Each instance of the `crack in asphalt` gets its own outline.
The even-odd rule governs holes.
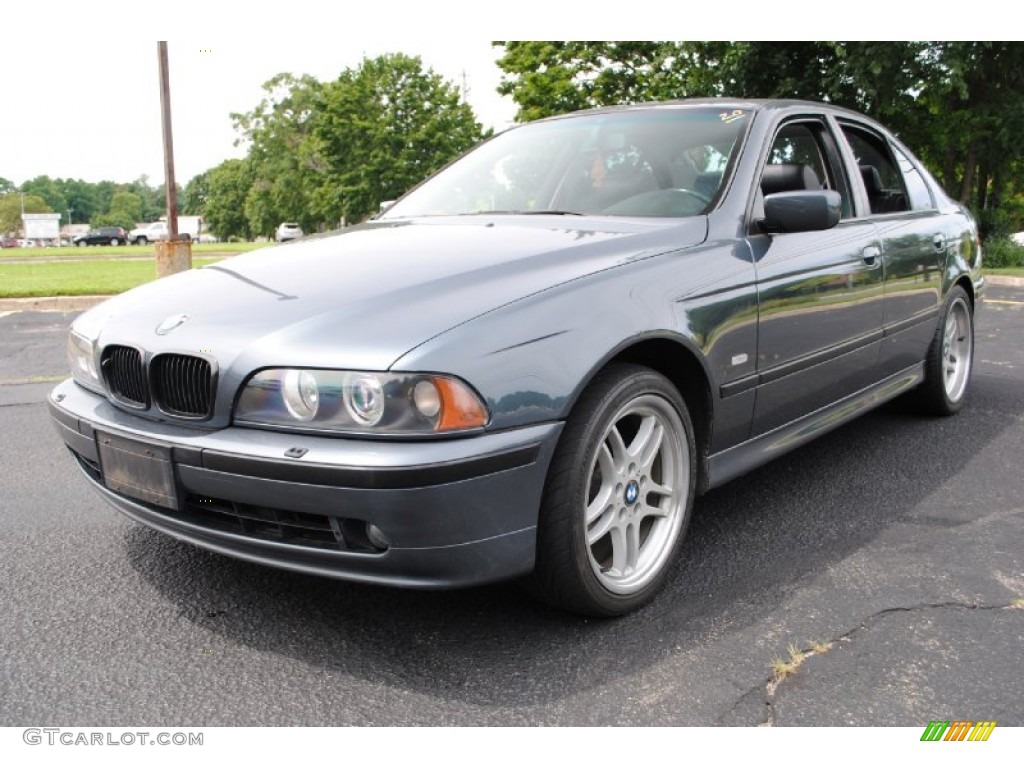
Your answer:
[[[857,634],[875,624],[888,615],[900,613],[912,613],[917,611],[950,609],[957,610],[1024,610],[1024,600],[1019,598],[1006,604],[990,605],[952,601],[937,603],[923,603],[910,606],[899,606],[882,609],[871,615],[849,630],[822,643],[816,643],[809,647],[800,649],[795,654],[791,651],[791,669],[780,675],[774,673],[765,681],[754,686],[737,699],[735,703],[722,717],[736,710],[745,702],[763,693],[764,720],[756,724],[760,727],[772,727],[775,723],[774,703],[779,688],[784,684],[786,679],[796,674],[803,661],[812,656],[825,654],[838,644],[852,641]]]

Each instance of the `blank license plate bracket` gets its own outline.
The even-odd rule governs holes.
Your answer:
[[[104,484],[111,490],[129,497],[170,509],[179,509],[170,448],[97,431],[96,436]]]

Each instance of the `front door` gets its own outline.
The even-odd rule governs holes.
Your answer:
[[[809,120],[783,124],[772,145],[761,186],[763,194],[788,190],[775,188],[773,178],[797,178],[803,188],[825,188],[837,190],[843,199],[843,218],[835,228],[818,232],[765,234],[750,237],[757,272],[759,313],[757,370],[758,382],[752,436],[760,435],[860,390],[877,379],[877,363],[883,316],[883,276],[880,247],[871,221],[858,216],[834,138],[825,122]],[[773,173],[771,165],[801,165],[800,173]]]

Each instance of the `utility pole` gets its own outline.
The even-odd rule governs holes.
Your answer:
[[[168,234],[167,242],[155,242],[157,276],[161,277],[171,274],[191,269],[191,243],[187,241],[179,241],[177,223],[177,202],[174,170],[168,57],[166,41],[158,41],[158,59],[165,173],[165,186]]]

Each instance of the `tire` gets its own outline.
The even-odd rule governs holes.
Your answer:
[[[115,246],[119,245],[119,240],[116,238],[111,238],[110,243],[111,246]]]
[[[925,378],[919,389],[917,403],[924,412],[945,417],[961,411],[967,397],[973,367],[974,331],[972,306],[966,291],[958,285],[951,290],[925,360]]]
[[[144,236],[140,236],[136,238],[135,243],[138,245],[145,245],[148,243],[148,239]]]
[[[570,414],[549,469],[539,520],[535,571],[526,583],[531,592],[549,604],[586,616],[611,617],[626,614],[652,599],[667,578],[689,522],[696,483],[696,451],[692,424],[686,405],[673,385],[662,374],[638,365],[614,364],[597,375]]]
[[[88,243],[84,240],[80,240],[77,244],[78,247],[84,247],[88,245]]]

